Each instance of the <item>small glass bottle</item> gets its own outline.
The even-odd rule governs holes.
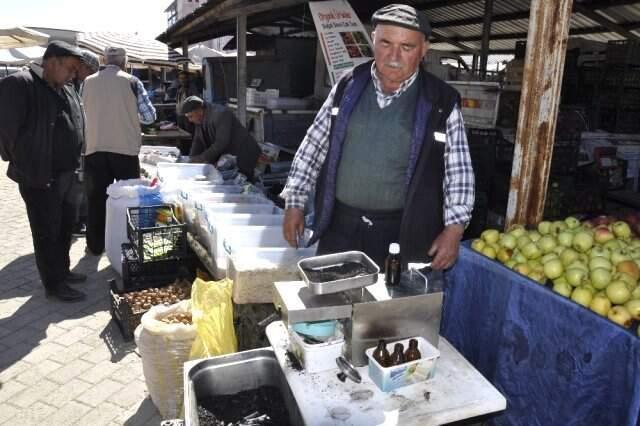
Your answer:
[[[408,362],[421,359],[421,354],[418,348],[418,341],[415,339],[410,339],[408,348],[404,355],[406,363],[407,362]]]
[[[389,246],[389,253],[385,261],[385,284],[391,287],[399,285],[401,277],[401,269],[400,246],[398,243],[391,243]]]
[[[392,355],[391,356],[391,365],[395,366],[398,365],[403,364],[405,361],[404,351],[404,347],[402,343],[396,343],[394,347],[394,351]]]
[[[375,360],[383,367],[387,367],[391,365],[391,358],[389,353],[386,348],[386,344],[384,340],[380,339],[377,346],[372,355]]]

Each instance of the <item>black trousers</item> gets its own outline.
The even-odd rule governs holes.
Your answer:
[[[352,250],[357,250],[366,253],[384,271],[384,263],[388,253],[389,244],[399,240],[402,211],[378,212],[366,211],[348,206],[337,201],[328,230],[322,236],[319,241],[317,254],[327,254]]]
[[[55,290],[58,285],[62,284],[69,271],[70,265],[69,252],[71,245],[75,206],[74,207],[73,186],[74,172],[70,171],[62,174],[53,180],[47,188],[35,188],[19,184],[19,191],[25,203],[31,230],[37,267],[44,287],[49,290]]]
[[[86,242],[88,248],[95,254],[104,252],[107,190],[108,186],[116,180],[140,178],[140,167],[138,157],[107,152],[97,152],[86,156],[84,162],[84,178],[87,201],[87,219]]]

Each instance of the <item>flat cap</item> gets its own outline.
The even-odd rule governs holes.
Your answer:
[[[186,114],[191,112],[197,109],[204,107],[204,100],[197,96],[189,96],[184,100],[182,104],[181,109],[182,114]]]
[[[47,60],[46,59],[54,57],[76,57],[80,59],[83,58],[81,50],[77,47],[63,41],[55,40],[50,42],[47,47],[43,56],[43,59]]]
[[[384,24],[397,26],[421,32],[427,37],[431,36],[431,26],[424,12],[419,12],[412,6],[401,4],[391,4],[378,9],[372,16],[372,21],[373,25]]]
[[[99,64],[98,56],[91,52],[83,49],[82,52],[82,60],[86,65],[92,69],[92,70],[97,71],[100,65]]]
[[[108,46],[107,48],[106,46],[104,53],[105,57],[122,57],[126,56],[126,51],[124,48],[112,46]]]

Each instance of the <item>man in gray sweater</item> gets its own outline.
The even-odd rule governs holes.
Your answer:
[[[215,164],[223,154],[230,154],[236,156],[239,171],[252,180],[255,167],[261,151],[256,141],[236,117],[231,110],[222,106],[206,103],[200,98],[196,96],[189,96],[182,105],[182,111],[189,121],[195,125],[194,136],[190,153],[191,162]]]

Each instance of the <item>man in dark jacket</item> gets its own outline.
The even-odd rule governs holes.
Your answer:
[[[377,10],[371,18],[375,27],[372,35],[375,60],[358,66],[344,76],[334,88],[320,110],[295,156],[287,183],[281,195],[285,200],[284,238],[295,247],[304,228],[304,207],[314,187],[316,192],[312,243],[319,240],[318,254],[361,249],[382,267],[390,243],[399,241],[403,262],[423,262],[432,255],[434,269],[448,268],[455,262],[464,228],[470,219],[474,201],[474,180],[457,91],[420,68],[420,62],[428,50],[430,26],[426,16],[411,6],[392,4]]]
[[[209,163],[215,165],[222,154],[230,154],[236,156],[239,171],[252,180],[258,158],[261,152],[260,148],[255,140],[235,116],[231,110],[222,106],[206,103],[200,98],[196,96],[190,96],[183,103],[182,110],[188,120],[195,125],[194,137],[190,153],[192,163]]]
[[[73,89],[66,86],[74,77],[82,59],[82,54],[79,49],[64,42],[55,41],[50,43],[44,54],[41,67],[34,64],[30,70],[14,74],[0,82],[0,152],[2,159],[10,162],[7,175],[18,183],[20,193],[25,203],[32,233],[36,263],[47,295],[66,301],[77,301],[85,298],[85,294],[72,288],[67,284],[86,280],[86,276],[69,272],[69,253],[74,212],[72,190],[74,171],[77,166],[80,152],[81,125],[77,121],[79,112],[70,97]]]

